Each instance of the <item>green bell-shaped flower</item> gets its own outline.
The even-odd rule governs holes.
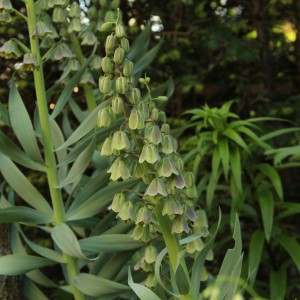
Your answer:
[[[100,154],[103,156],[111,156],[113,154],[112,141],[112,137],[107,137],[104,141],[103,145],[102,145]]]
[[[72,52],[66,43],[62,42],[57,45],[53,53],[52,58],[53,61],[59,61],[65,59],[74,57]]]
[[[170,125],[166,123],[164,124],[162,124],[161,128],[161,132],[164,134],[169,135],[170,133]]]
[[[185,188],[186,186],[186,184],[184,178],[180,172],[178,176],[174,176],[173,183],[176,188],[181,189]]]
[[[60,6],[55,6],[53,12],[52,17],[52,21],[55,23],[65,23],[67,21],[67,17],[65,8],[64,8]]]
[[[157,258],[158,254],[156,247],[152,246],[154,245],[150,245],[145,248],[144,256],[143,258],[146,263],[151,264],[155,262]]]
[[[167,156],[165,157],[163,157],[158,163],[157,168],[157,172],[160,178],[161,177],[170,177],[172,174],[179,175],[179,173],[175,166],[173,161],[171,157]]]
[[[152,213],[149,208],[145,205],[146,206],[141,207],[138,211],[136,219],[136,224],[142,223],[147,224],[151,224],[149,223],[153,222],[153,217]]]
[[[135,218],[135,211],[133,203],[130,201],[126,201],[123,205],[123,207],[119,213],[118,213],[117,217],[124,221],[129,220],[134,220]]]
[[[149,143],[144,145],[140,156],[139,159],[139,163],[144,163],[142,162],[146,161],[151,164],[153,164],[160,159],[160,156],[158,152],[157,147],[153,144],[152,144]]]
[[[92,31],[88,29],[89,30],[85,30],[81,36],[82,42],[81,40],[81,45],[93,45],[97,43],[97,39],[93,32]]]
[[[22,70],[27,71],[33,71],[38,65],[38,63],[36,57],[31,53],[26,53],[23,58]]]
[[[81,84],[79,85],[85,86],[83,85],[90,86],[95,86],[96,84],[94,79],[91,73],[87,71],[85,71],[81,78],[79,83]]]
[[[53,32],[44,21],[39,20],[36,24],[36,28],[37,36],[42,39],[50,36]]]
[[[79,4],[75,2],[73,2],[70,8],[69,15],[72,18],[80,18],[81,16],[81,10]]]
[[[162,152],[166,154],[170,154],[177,151],[177,141],[170,135],[166,134],[162,134]]]
[[[149,241],[150,235],[150,231],[149,226],[144,224],[144,225],[139,224],[137,225],[136,225],[134,230],[133,231],[132,235],[131,235],[134,240],[141,240],[146,243],[147,242]]]
[[[116,193],[113,198],[112,204],[110,205],[109,209],[111,209],[115,212],[118,213],[123,210],[126,199],[125,194],[121,192],[122,193]]]
[[[171,216],[174,215],[179,215],[183,214],[183,207],[178,200],[171,196],[170,196],[165,200],[162,212],[162,215],[166,215],[166,214]]]
[[[82,26],[81,22],[79,18],[72,18],[68,27],[68,33],[75,32],[81,32],[82,28]]]
[[[144,119],[145,120],[147,120],[149,117],[150,116],[149,107],[148,103],[144,101],[139,101],[141,102],[137,103],[136,108],[138,110],[141,112]]]
[[[189,233],[190,229],[188,225],[187,221],[182,218],[179,217],[174,219],[172,227],[172,234],[175,233],[180,234],[184,232]]]
[[[12,18],[9,11],[7,10],[1,9],[0,12],[0,24],[4,25],[10,23],[11,23],[12,19]]]
[[[128,99],[131,104],[137,104],[141,99],[141,94],[139,89],[137,88],[133,88],[129,90],[128,95]]]
[[[138,111],[134,109],[133,109],[130,114],[128,124],[129,129],[134,130],[138,129],[138,130],[143,128],[144,126],[144,120],[141,113]]]
[[[8,40],[10,41],[6,41],[0,49],[0,56],[4,57],[5,59],[9,59],[13,58],[14,59],[18,58],[22,55],[21,51],[20,51],[17,43],[13,40]]]
[[[95,70],[99,70],[101,67],[101,62],[102,58],[98,55],[94,55],[91,62],[89,66],[90,66],[91,69]]]
[[[146,128],[144,136],[148,141],[149,142],[154,144],[157,145],[162,141],[162,137],[160,129],[157,125],[151,125],[150,127]]]
[[[13,8],[10,0],[0,0],[0,10],[4,10],[9,11],[13,9],[11,8]]]
[[[116,180],[121,179],[125,180],[131,177],[128,166],[126,164],[122,159],[121,157],[118,157],[113,163],[107,172],[111,174],[110,179],[114,181],[118,181]]]
[[[125,30],[123,25],[118,24],[117,26],[116,24],[115,33],[116,37],[118,38],[122,38],[126,36]]]
[[[113,134],[112,143],[112,148],[118,150],[127,150],[129,151],[131,147],[130,146],[130,142],[127,133],[124,131],[117,131]]]
[[[156,178],[152,180],[152,181],[146,190],[145,194],[150,196],[154,197],[158,195],[161,195],[166,197],[168,195],[166,189],[165,185],[162,179],[160,178]]]

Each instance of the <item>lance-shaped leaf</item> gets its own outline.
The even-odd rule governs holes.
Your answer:
[[[27,255],[23,254],[14,254],[10,255],[2,256],[0,258],[0,275],[14,276],[26,273],[32,270],[37,269],[54,264],[54,262],[48,259],[40,257]]]
[[[8,183],[22,199],[36,209],[49,214],[53,214],[51,207],[45,199],[33,185],[29,181],[24,175],[8,157],[0,153],[0,170],[3,176]]]
[[[37,162],[43,163],[43,159],[40,153],[38,145],[35,136],[34,130],[29,116],[24,104],[18,91],[14,81],[12,81],[11,87],[9,95],[9,114],[12,128],[24,150],[31,159]]]
[[[95,147],[95,141],[93,138],[91,142],[88,146],[84,151],[80,153],[80,154],[75,161],[70,170],[66,178],[59,184],[59,188],[75,182],[74,186],[79,181],[84,171],[85,171],[89,164],[92,158]]]
[[[0,131],[0,152],[4,154],[14,161],[28,168],[39,171],[45,171],[45,166],[39,163],[34,161],[24,152],[16,145],[4,134]]]
[[[87,295],[94,297],[103,297],[109,295],[115,295],[122,294],[128,291],[131,291],[129,287],[122,284],[92,275],[90,274],[82,273],[77,276],[72,278],[71,281],[77,288]]]
[[[140,284],[134,283],[132,277],[130,270],[130,267],[128,270],[128,284],[139,298],[145,300],[160,300],[160,298],[153,292],[148,288]]]
[[[87,258],[82,252],[78,241],[76,236],[72,230],[65,224],[61,224],[56,226],[51,230],[51,234],[52,238],[58,247],[65,253],[73,257],[85,259],[87,259]]]
[[[28,207],[20,206],[15,206],[13,207],[7,207],[9,208],[0,209],[0,223],[17,223],[17,222],[33,224],[42,224],[49,223],[53,221],[53,215],[47,214],[40,211],[35,210]]]

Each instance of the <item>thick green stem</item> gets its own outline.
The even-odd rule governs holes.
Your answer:
[[[33,73],[39,114],[44,148],[45,163],[47,170],[47,177],[54,215],[55,222],[57,225],[65,222],[65,215],[63,201],[60,189],[57,188],[58,184],[58,178],[56,161],[54,151],[52,139],[50,121],[48,111],[48,107],[45,89],[43,69],[39,45],[37,38],[35,34],[36,30],[36,20],[34,0],[26,0],[26,4],[28,19],[28,27],[30,42],[31,52],[35,55],[38,62],[38,67],[34,69]],[[65,254],[64,255],[69,278],[78,275],[78,270],[76,261],[71,257]],[[74,298],[77,300],[84,300],[85,298],[81,291],[80,291],[74,286],[72,286]]]
[[[81,50],[81,47],[77,37],[76,36],[73,32],[69,34],[70,40],[71,38],[72,46],[73,50],[81,66],[83,66],[85,62],[85,58]],[[86,99],[88,110],[91,111],[96,107],[96,100],[94,94],[93,95],[93,90],[91,86],[85,85],[83,88],[85,97]]]

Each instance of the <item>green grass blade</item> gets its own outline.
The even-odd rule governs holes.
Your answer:
[[[234,130],[228,127],[228,128],[225,129],[222,134],[227,137],[241,147],[247,151],[248,151],[248,148],[245,142],[239,134]]]
[[[295,264],[298,270],[299,273],[300,271],[300,246],[298,242],[292,237],[290,237],[286,235],[281,235],[277,237],[276,236],[276,241],[281,245],[290,256]]]
[[[277,271],[271,271],[270,280],[271,297],[270,300],[278,300],[285,299],[286,295],[287,283],[287,277],[286,270],[282,269],[282,270],[275,272]]]
[[[242,172],[241,163],[240,152],[238,148],[239,147],[234,147],[230,153],[230,160],[231,168],[231,172],[237,188],[240,193],[242,190]]]
[[[271,165],[267,164],[260,164],[255,167],[260,171],[267,177],[269,178],[280,200],[283,200],[283,191],[281,181],[281,179],[277,171]]]
[[[251,236],[249,248],[249,270],[250,276],[249,281],[252,286],[255,282],[256,275],[258,270],[261,259],[263,247],[264,247],[264,243],[265,237],[263,231],[259,230],[256,230]]]
[[[264,233],[267,241],[269,242],[271,237],[273,227],[274,207],[274,200],[272,192],[266,189],[262,189],[262,190],[257,191],[257,195],[261,212],[263,223],[264,229]]]
[[[0,153],[0,170],[3,176],[8,183],[23,200],[36,209],[48,214],[53,214],[52,210],[50,206],[46,200],[39,192],[8,157]]]
[[[43,300],[49,300],[49,299],[34,283],[29,279],[25,277],[22,283],[22,288],[23,296],[27,297],[26,298],[26,299]]]
[[[140,284],[137,284],[133,282],[132,276],[130,270],[130,268],[128,268],[128,283],[129,285],[138,297],[142,300],[160,300],[160,298],[152,291],[148,288]]]
[[[228,140],[226,139],[221,139],[219,142],[218,148],[220,157],[221,157],[222,164],[224,172],[225,179],[228,180],[229,168],[229,149]]]
[[[84,293],[89,296],[96,297],[98,297],[110,295],[117,295],[130,291],[130,289],[128,286],[112,281],[102,278],[90,274],[84,273],[82,273],[77,276],[72,278],[71,281],[76,287]]]
[[[34,161],[41,163],[43,163],[43,159],[40,152],[35,135],[31,120],[15,84],[13,79],[11,86],[9,96],[9,112],[11,124],[14,131],[19,141],[27,155]]]
[[[0,259],[0,275],[4,275],[13,276],[23,274],[35,269],[37,269],[54,264],[54,262],[48,259],[40,257],[27,255],[23,254],[13,254],[11,255],[1,256]]]

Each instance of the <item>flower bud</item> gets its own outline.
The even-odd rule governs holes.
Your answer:
[[[149,246],[145,248],[144,259],[147,262],[145,263],[151,264],[155,262],[157,258],[158,254],[157,249],[152,245]]]
[[[112,72],[114,68],[114,64],[112,60],[108,57],[106,56],[102,58],[101,65],[103,72],[108,73]]]
[[[163,209],[162,211],[162,215],[166,215],[166,214],[171,216],[174,215],[179,215],[183,214],[183,208],[181,204],[180,204],[178,200],[174,199],[174,197],[168,197],[164,203]]]
[[[66,14],[66,10],[60,6],[55,6],[53,11],[52,18],[53,22],[56,23],[62,23],[66,22],[67,18]]]
[[[184,175],[185,181],[187,185],[188,188],[192,188],[195,184],[195,178],[193,173],[191,172],[186,172]]]
[[[174,154],[173,152],[172,157],[173,161],[175,165],[175,166],[179,172],[182,172],[184,167],[184,164],[182,159],[178,154]]]
[[[128,88],[128,83],[126,78],[124,77],[117,77],[116,80],[116,89],[117,93],[121,94],[125,94],[127,92]]]
[[[146,190],[145,194],[153,197],[159,195],[165,196],[166,197],[168,195],[166,189],[165,185],[162,179],[160,178],[156,178],[152,180],[152,181]]]
[[[137,106],[137,110],[139,110],[141,112],[144,119],[145,120],[147,120],[149,117],[149,107],[147,102],[143,101],[142,101],[138,103]]]
[[[131,104],[136,104],[140,101],[141,97],[141,94],[139,89],[137,88],[132,88],[131,90],[130,88],[128,95],[128,99]]]
[[[125,77],[130,77],[132,75],[133,71],[133,67],[134,65],[132,61],[128,60],[126,60],[124,64],[122,72]]]
[[[133,203],[131,201],[127,201],[123,206],[123,208],[119,213],[117,216],[118,217],[122,220],[125,221],[130,219],[133,220],[135,219],[135,212]]]
[[[136,222],[136,224],[140,223],[149,224],[152,222],[153,222],[153,218],[152,214],[150,210],[147,206],[143,206],[143,207],[139,209],[137,215],[135,224]]]
[[[126,198],[124,193],[122,191],[121,193],[117,193],[114,195],[112,203],[109,208],[113,210],[114,212],[119,213],[124,207],[125,201],[126,203]]]
[[[116,45],[116,37],[112,34],[108,36],[107,36],[106,40],[105,47],[106,54],[114,54],[114,50]]]
[[[88,18],[91,20],[96,20],[98,16],[98,12],[96,7],[95,6],[91,6],[88,11]]]
[[[123,99],[120,97],[115,97],[114,99],[113,97],[111,104],[112,110],[116,115],[121,114],[124,110]]]
[[[27,71],[33,71],[38,65],[38,63],[36,57],[31,53],[26,53],[23,58],[22,70]]]
[[[0,0],[0,10],[4,10],[8,11],[12,10],[12,5],[10,0]]]
[[[122,38],[120,42],[121,49],[122,48],[126,51],[124,52],[128,52],[130,48],[129,42],[127,38]]]
[[[153,108],[151,112],[151,118],[153,121],[157,121],[159,117],[159,110],[157,108]]]
[[[100,109],[98,113],[97,123],[98,127],[102,128],[103,127],[107,127],[111,126],[114,122],[115,121],[115,117],[110,107],[105,107],[101,109]]]
[[[121,65],[123,63],[125,56],[125,50],[121,48],[117,48],[114,53],[114,57],[113,59],[116,64]]]
[[[112,148],[118,150],[130,150],[130,142],[127,133],[124,131],[116,131],[113,135],[112,144]]]
[[[183,232],[189,233],[190,230],[186,220],[180,218],[176,218],[173,222],[172,229],[172,234],[174,233],[181,234]]]
[[[117,38],[121,38],[125,37],[126,33],[125,32],[124,26],[122,25],[118,25],[120,24],[116,25],[115,32]]]
[[[155,145],[151,144],[145,144],[143,147],[141,154],[139,158],[139,163],[144,163],[142,162],[146,161],[151,164],[153,164],[160,159],[160,156],[157,149]]]
[[[111,90],[111,79],[109,79],[109,78],[105,76],[101,76],[99,79],[99,90],[104,94],[108,94]]]
[[[108,6],[108,0],[99,0],[99,3],[102,8],[104,8]]]
[[[100,151],[101,156],[111,156],[113,154],[112,141],[112,137],[107,137],[104,141],[103,146],[102,144],[101,153]]]
[[[149,142],[154,144],[157,145],[161,142],[162,138],[160,129],[159,128],[157,125],[152,125],[146,129],[145,132],[145,137],[148,141]]]
[[[144,126],[144,121],[142,115],[139,111],[135,110],[132,110],[130,114],[128,125],[131,130],[142,129]]]
[[[79,4],[75,2],[73,2],[70,8],[69,15],[70,17],[75,18],[80,18],[81,16],[81,10]]]
[[[75,32],[80,32],[82,29],[82,25],[79,18],[73,18],[70,23],[68,27],[68,33]]]
[[[107,31],[111,30],[113,28],[114,24],[113,22],[106,22],[102,24],[100,28],[100,31],[104,32]]]
[[[82,39],[81,45],[93,45],[97,43],[97,39],[93,32],[90,30],[85,30],[82,35],[81,37]]]
[[[164,103],[168,101],[168,97],[164,96],[160,96],[154,99],[161,103]]]
[[[0,12],[0,24],[4,25],[10,23],[11,23],[12,19],[12,18],[9,11],[4,9],[1,9]]]
[[[111,174],[110,179],[114,181],[118,181],[116,180],[121,179],[125,180],[131,177],[128,167],[124,161],[119,157],[113,162],[113,163],[107,172]]]
[[[80,65],[77,59],[70,59],[67,64],[66,69],[68,69],[71,71],[69,72],[74,72],[78,71],[78,70],[80,67]]]
[[[158,119],[157,119],[159,122],[166,123],[167,119],[166,115],[164,111],[160,110],[159,112]]]
[[[4,57],[5,59],[9,59],[13,58],[14,59],[19,58],[22,54],[18,47],[17,43],[13,40],[8,40],[10,41],[6,41],[0,49],[0,56]]]
[[[67,5],[69,1],[63,0],[49,0],[48,2],[48,6],[49,8],[58,7],[66,6]]]

